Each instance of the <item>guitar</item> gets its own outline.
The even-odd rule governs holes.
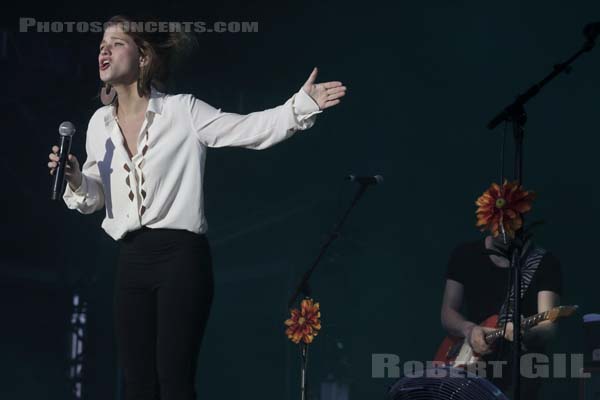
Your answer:
[[[443,341],[439,347],[434,358],[434,361],[457,367],[467,365],[475,362],[480,359],[480,355],[475,352],[464,338],[460,337],[448,336]],[[560,306],[544,312],[536,314],[522,320],[522,328],[525,331],[535,326],[544,321],[549,321],[553,322],[557,319],[570,316],[577,310],[578,306]],[[479,325],[483,327],[497,328],[485,334],[485,339],[486,343],[491,344],[503,337],[504,331],[504,327],[498,327],[499,315],[492,315]]]

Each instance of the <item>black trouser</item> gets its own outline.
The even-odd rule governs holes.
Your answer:
[[[209,314],[213,293],[213,280],[210,250],[206,237],[185,230],[155,229],[144,228],[127,235],[121,240],[115,291],[115,323],[118,357],[124,372],[126,400],[196,400],[195,381],[196,367],[199,349]]]

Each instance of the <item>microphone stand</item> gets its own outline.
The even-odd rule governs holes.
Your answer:
[[[305,272],[300,282],[297,286],[293,294],[288,301],[288,308],[291,308],[301,294],[308,298],[311,293],[309,282],[310,278],[329,247],[340,235],[341,229],[349,215],[365,192],[369,184],[363,183],[359,183],[359,188],[356,192],[350,205],[325,242],[322,246],[316,258],[312,264]],[[300,400],[307,400],[307,345],[302,342],[301,355],[302,360],[301,367],[301,375]]]
[[[302,294],[306,297],[310,297],[311,291],[309,285],[309,281],[311,276],[314,272],[327,250],[336,239],[340,236],[340,232],[349,215],[365,192],[369,184],[359,183],[359,188],[356,192],[350,205],[334,228],[325,242],[322,246],[316,258],[311,265],[305,272],[300,282],[297,286],[293,294],[288,301],[288,308],[292,308],[295,301],[296,301],[300,294]]]
[[[562,72],[569,73],[571,69],[570,65],[581,55],[592,50],[595,45],[595,40],[599,32],[587,34],[587,26],[584,30],[587,39],[583,47],[567,60],[554,66],[553,71],[540,81],[532,86],[525,92],[517,96],[516,100],[507,106],[488,123],[487,127],[492,130],[502,122],[508,122],[512,123],[515,146],[514,172],[516,181],[521,185],[523,181],[523,157],[524,127],[527,120],[527,116],[524,106],[527,102],[538,94],[542,88]],[[512,250],[510,262],[511,262],[512,275],[511,279],[514,297],[513,302],[513,314],[512,318],[513,326],[512,376],[513,400],[520,400],[520,385],[521,381],[520,370],[521,345],[522,341],[521,326],[521,283],[522,279],[521,270],[521,251],[520,246],[515,246]],[[521,229],[517,234],[516,243],[522,243],[523,233]]]

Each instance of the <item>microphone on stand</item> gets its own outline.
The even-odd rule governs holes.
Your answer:
[[[375,185],[383,183],[384,179],[381,175],[369,176],[358,176],[350,174],[345,179],[355,182],[365,186],[371,185]]]
[[[588,24],[584,27],[584,28],[582,32],[589,42],[595,42],[595,41],[600,34],[600,22],[593,22]]]
[[[70,150],[71,146],[72,137],[76,131],[74,125],[70,122],[66,121],[61,123],[59,127],[60,142],[59,155],[58,153],[59,159],[55,172],[52,186],[51,199],[56,200],[61,197],[65,187],[65,181],[64,176]]]

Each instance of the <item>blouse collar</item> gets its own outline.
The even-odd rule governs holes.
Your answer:
[[[148,116],[148,112],[151,112],[155,114],[161,114],[162,112],[163,105],[165,94],[159,91],[153,86],[151,86],[151,92],[146,112],[146,116]],[[108,106],[110,111],[105,115],[104,120],[106,127],[116,119],[116,108],[114,102]]]

